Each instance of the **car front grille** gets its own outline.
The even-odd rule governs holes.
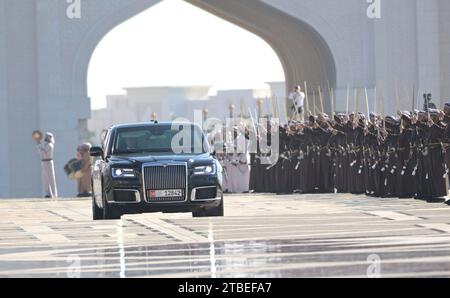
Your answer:
[[[149,202],[178,202],[186,200],[187,184],[187,164],[171,164],[165,165],[157,164],[153,165],[144,165],[143,169],[144,189],[146,200]],[[151,190],[182,190],[182,196],[178,197],[150,197],[147,192]]]

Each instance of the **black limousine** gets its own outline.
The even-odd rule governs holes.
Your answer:
[[[92,200],[93,220],[108,219],[118,219],[124,214],[131,214],[153,212],[192,212],[193,217],[224,216],[224,210],[222,183],[222,167],[213,154],[210,154],[209,148],[202,130],[198,125],[190,123],[166,122],[148,122],[150,123],[130,124],[113,126],[107,131],[102,147],[93,147],[90,151],[90,155],[97,158],[93,166],[92,177],[93,191]]]

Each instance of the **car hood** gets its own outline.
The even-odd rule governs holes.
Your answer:
[[[173,162],[185,162],[189,165],[196,164],[208,164],[213,161],[213,157],[208,153],[203,154],[182,155],[166,154],[135,154],[116,156],[112,156],[109,158],[109,162],[115,164],[119,164],[127,165],[140,164],[154,162],[168,163]]]

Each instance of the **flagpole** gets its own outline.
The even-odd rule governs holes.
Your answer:
[[[313,91],[313,108],[314,116],[316,116],[316,93],[314,89]]]

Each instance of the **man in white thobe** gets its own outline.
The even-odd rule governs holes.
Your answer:
[[[306,96],[304,92],[303,93],[300,86],[296,86],[293,91],[289,94],[288,99],[292,101],[292,108],[294,112],[294,119],[297,120],[303,121],[304,105],[304,103]]]
[[[41,170],[43,189],[45,193],[45,198],[57,198],[58,196],[55,175],[53,158],[54,154],[54,146],[55,142],[54,137],[52,133],[46,133],[43,144],[42,142],[38,142],[37,146],[38,150],[41,160]]]
[[[235,152],[229,155],[230,161],[227,168],[227,172],[229,177],[229,191],[233,193],[248,193],[249,191],[250,171],[250,167],[249,163],[250,159],[248,151],[248,141],[245,136],[245,133],[241,132],[240,134],[236,133],[235,144]]]

